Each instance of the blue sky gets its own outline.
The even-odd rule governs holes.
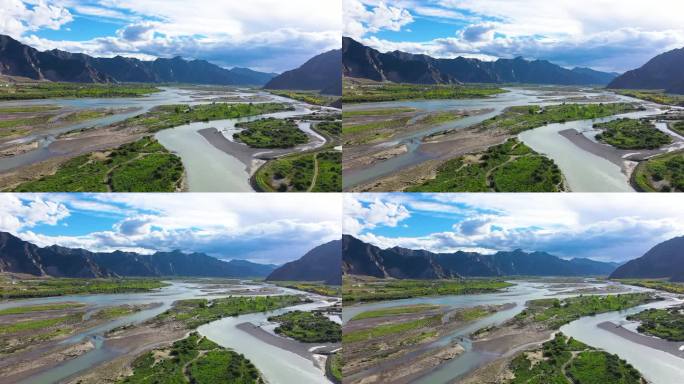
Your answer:
[[[341,238],[342,199],[340,194],[273,195],[241,194],[187,194],[181,195],[148,193],[144,194],[0,194],[0,231],[6,231],[41,246],[53,245],[107,252],[117,250],[149,253],[179,249],[185,252],[203,252],[222,259],[246,259],[254,262],[280,264],[300,257],[310,249],[325,242]]]
[[[462,56],[491,60],[521,56],[531,59],[545,59],[567,67],[582,66],[607,71],[623,72],[640,66],[657,54],[676,48],[684,47],[684,24],[680,21],[684,10],[684,3],[679,0],[660,0],[655,4],[651,2],[615,0],[344,0],[344,34],[382,51],[400,50],[446,58]]]
[[[465,250],[492,253],[501,250],[523,249],[527,251],[545,251],[564,258],[586,257],[598,260],[620,262],[640,256],[653,246],[670,238],[684,235],[684,208],[678,195],[605,194],[411,194],[404,193],[374,194],[345,194],[343,231],[383,248],[398,246],[414,249],[424,249],[436,252],[450,252]]]
[[[247,67],[258,70],[280,72],[298,67],[316,54],[340,47],[341,21],[341,0],[291,0],[286,2],[275,0],[230,1],[196,0],[190,1],[174,0],[2,0],[0,10],[0,33],[9,35],[40,50],[57,49],[85,53],[95,56],[111,56],[120,55],[145,59],[179,56],[208,60],[225,67]]]

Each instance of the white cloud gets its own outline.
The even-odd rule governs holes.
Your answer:
[[[344,204],[344,232],[350,234],[357,234],[366,229],[372,229],[378,226],[395,227],[402,221],[410,217],[408,209],[403,204],[392,202],[387,202],[378,197],[369,203],[367,207],[362,205],[354,196],[345,193]]]
[[[66,8],[44,0],[32,1],[30,7],[20,0],[0,0],[0,34],[6,34],[14,36],[19,36],[29,31],[34,31],[42,28],[53,29],[58,29],[63,25],[71,21],[73,18],[71,14]]]
[[[398,246],[442,252],[477,249],[488,253],[519,248],[529,251],[546,251],[562,257],[589,257],[602,260],[621,261],[639,256],[656,244],[673,237],[684,235],[684,207],[680,204],[678,195],[600,194],[444,194],[422,195],[400,194],[380,194],[351,195],[348,200],[352,204],[376,200],[378,205],[399,204],[407,210],[407,215],[413,216],[418,212],[423,216],[453,220],[453,226],[442,230],[417,236],[383,236],[375,233],[375,227],[360,226],[354,234],[345,227],[345,232],[382,247]],[[345,220],[364,222],[357,217],[364,212],[357,209],[347,211],[345,201]],[[410,221],[405,233],[425,233],[419,226],[426,221]]]
[[[348,36],[359,38],[368,33],[374,33],[383,30],[400,31],[402,27],[413,22],[413,17],[408,10],[400,7],[389,6],[384,2],[380,2],[367,8],[363,1],[357,0],[343,0],[344,33]]]

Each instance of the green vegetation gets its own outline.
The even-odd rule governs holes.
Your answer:
[[[161,350],[148,352],[136,358],[132,365],[133,371],[132,375],[119,380],[118,384],[156,384],[160,383],[171,384],[191,383],[196,384],[263,384],[264,382],[257,368],[247,359],[243,355],[224,348],[193,331],[187,338],[174,342],[171,347]]]
[[[194,122],[207,122],[215,120],[232,119],[276,112],[286,111],[295,109],[291,105],[278,103],[236,103],[232,104],[228,103],[213,103],[189,106],[184,104],[172,105],[164,105],[153,108],[150,112],[128,119],[121,123],[123,127],[138,126],[144,126],[148,132],[153,132]]]
[[[178,321],[184,324],[187,329],[194,329],[201,325],[226,317],[236,316],[249,313],[263,312],[304,303],[308,301],[300,296],[288,295],[276,296],[238,297],[219,298],[211,300],[205,299],[190,299],[177,301],[172,308],[157,316],[154,320],[158,322]]]
[[[85,305],[81,303],[60,303],[58,304],[49,304],[28,306],[16,307],[4,309],[0,310],[0,316],[7,315],[29,314],[34,312],[53,311],[80,308]]]
[[[58,317],[43,319],[20,321],[7,324],[0,324],[0,335],[16,333],[18,332],[35,331],[56,326],[57,325],[63,325],[69,323],[76,323],[80,322],[83,314],[81,312],[76,314],[71,314]]]
[[[463,99],[486,98],[506,91],[502,89],[487,85],[439,85],[380,83],[364,84],[355,82],[345,81],[344,83],[342,103],[351,103],[375,102],[401,100],[424,99]]]
[[[98,311],[94,315],[93,313],[93,318],[98,319],[111,319],[131,314],[140,311],[141,309],[140,307],[125,305],[120,306],[108,307]]]
[[[600,313],[623,310],[655,300],[650,293],[632,293],[628,294],[624,294],[600,296],[581,296],[562,299],[544,299],[534,300],[527,303],[528,307],[516,316],[516,320],[523,321],[532,321],[543,324],[550,329],[558,329],[563,325],[578,319],[584,316],[592,316]]]
[[[348,303],[387,300],[393,300],[416,297],[429,296],[474,294],[495,292],[513,285],[504,281],[498,280],[473,279],[467,280],[410,280],[391,280],[345,281],[342,290],[343,302]]]
[[[684,341],[684,306],[679,306],[662,309],[648,309],[634,315],[628,316],[627,320],[642,322],[638,327],[638,331],[667,340],[674,341]]]
[[[4,299],[16,299],[83,294],[102,294],[117,293],[144,292],[160,288],[167,285],[158,280],[152,279],[80,279],[64,278],[32,279],[16,280],[14,284],[8,279],[4,278],[0,278],[0,296]]]
[[[290,148],[309,141],[307,134],[300,130],[296,122],[292,120],[288,119],[265,118],[249,122],[235,124],[237,128],[243,128],[243,130],[233,135],[234,139],[239,140],[251,147],[260,148]]]
[[[397,108],[375,109],[355,110],[347,111],[343,111],[342,115],[343,119],[345,119],[362,116],[382,116],[399,114],[403,113],[414,112],[415,110],[414,108],[402,107],[395,107]]]
[[[342,129],[342,125],[341,121],[322,121],[315,124],[315,129],[326,133],[332,136],[340,136]]]
[[[47,112],[54,111],[59,109],[62,107],[55,105],[28,105],[26,106],[18,106],[0,107],[0,114],[30,113],[34,113]]]
[[[647,160],[640,162],[634,172],[632,181],[637,190],[648,192],[680,192],[684,191],[684,152],[680,152],[668,153],[653,157]]]
[[[405,322],[378,325],[374,327],[370,328],[361,329],[345,333],[342,337],[343,343],[352,343],[366,340],[370,340],[383,337],[412,331],[413,330],[437,325],[441,323],[441,314],[429,317]]]
[[[327,371],[331,375],[333,380],[336,384],[342,383],[342,367],[343,365],[341,352],[338,352],[328,358],[327,365]]]
[[[684,106],[684,96],[681,95],[667,94],[661,91],[645,90],[612,90],[619,94],[665,105]]]
[[[491,118],[480,123],[476,128],[483,129],[500,129],[512,134],[518,134],[527,130],[554,123],[562,123],[570,121],[595,119],[637,110],[640,108],[630,103],[613,103],[605,104],[601,103],[599,104],[565,104],[546,106],[543,107],[535,105],[510,107],[502,114]]]
[[[436,177],[419,185],[408,188],[408,192],[557,192],[564,191],[563,178],[560,170],[554,162],[546,157],[537,153],[513,137],[503,144],[490,147],[483,153],[463,156],[447,161],[438,168]]]
[[[332,104],[339,99],[339,96],[332,96],[322,95],[317,92],[313,91],[301,91],[279,90],[268,90],[273,94],[304,102],[310,104],[314,105],[327,106]]]
[[[81,110],[70,114],[65,117],[64,120],[70,122],[77,122],[101,118],[113,114],[112,110]]]
[[[568,338],[559,332],[553,340],[544,343],[539,351],[522,353],[515,357],[509,365],[513,378],[509,378],[505,383],[512,384],[601,384],[605,383],[618,384],[640,384],[644,382],[639,372],[626,362],[617,356],[602,351],[598,351],[572,338]]]
[[[317,312],[297,311],[291,311],[281,315],[268,317],[268,321],[281,324],[274,329],[276,333],[292,338],[301,342],[309,343],[320,342],[340,342],[342,333],[341,325],[332,321],[321,312]]]
[[[669,122],[668,127],[673,131],[681,135],[684,135],[684,121],[676,121],[678,122],[670,123]]]
[[[145,137],[135,142],[123,145],[107,153],[92,153],[76,157],[61,165],[55,174],[21,184],[15,188],[16,192],[167,192],[176,191],[180,186],[184,170],[182,163],[179,157],[169,152],[153,138]]]
[[[646,288],[681,294],[684,294],[684,283],[678,283],[661,280],[620,279],[619,282],[623,284],[638,286]]]
[[[100,84],[78,83],[33,82],[27,83],[7,83],[6,86],[0,87],[0,100],[17,100],[34,99],[57,98],[63,97],[68,98],[99,97],[99,98],[120,97],[134,97],[143,96],[160,91],[156,86],[141,84]]]
[[[341,171],[342,155],[340,151],[332,150],[327,151],[298,153],[282,157],[267,163],[256,172],[255,179],[259,189],[268,192],[276,191],[281,192],[305,192],[309,191],[320,192],[334,192],[342,190],[342,178]]]
[[[290,288],[302,291],[314,293],[320,295],[332,297],[339,297],[341,293],[341,288],[338,286],[333,286],[327,285],[321,282],[312,282],[290,281],[274,281],[273,283],[279,286]]]
[[[365,133],[369,131],[373,131],[387,129],[395,129],[404,127],[410,119],[410,117],[401,117],[399,118],[394,118],[386,120],[373,121],[366,123],[354,125],[343,125],[342,133],[346,135],[351,135],[361,133]],[[383,134],[382,136],[379,132],[374,139],[383,138]]]
[[[419,313],[438,309],[440,307],[437,305],[433,305],[417,304],[419,305],[414,305],[397,307],[368,311],[360,313],[352,318],[352,320],[361,320],[371,318],[375,318],[407,314]]]
[[[429,114],[419,119],[415,122],[421,124],[433,125],[437,125],[456,120],[463,118],[464,114],[460,111],[445,111],[441,112]]]
[[[657,129],[653,123],[647,120],[641,120],[622,118],[610,122],[594,124],[594,128],[601,129],[604,131],[596,135],[596,139],[600,141],[621,149],[654,149],[659,148],[664,145],[670,144],[673,140],[671,136]]]

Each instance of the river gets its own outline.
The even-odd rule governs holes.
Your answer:
[[[415,298],[358,305],[343,308],[343,321],[345,322],[362,312],[382,308],[418,304],[444,305],[453,308],[466,308],[482,305],[499,305],[511,303],[516,306],[478,320],[433,343],[434,347],[447,345],[456,339],[466,349],[462,355],[440,366],[435,370],[412,382],[419,384],[434,384],[447,383],[464,376],[479,367],[499,357],[474,350],[469,336],[472,332],[485,327],[502,324],[523,310],[527,301],[551,297],[563,298],[580,295],[571,291],[575,288],[557,288],[552,284],[536,282],[512,281],[516,285],[500,292],[490,294],[446,296]],[[677,299],[672,295],[665,295],[667,300],[637,307],[628,311],[607,313],[593,317],[584,317],[561,328],[562,332],[592,346],[602,348],[609,352],[617,354],[630,363],[654,384],[681,384],[681,379],[684,375],[684,361],[674,356],[625,339],[613,333],[599,329],[597,325],[606,321],[612,321],[618,324],[626,321],[625,317],[646,308],[671,306],[681,304],[681,300]],[[637,292],[650,290],[631,286],[622,286],[627,290]],[[587,287],[601,287],[607,284],[620,285],[616,283],[587,283]]]
[[[264,287],[277,289],[278,294],[302,294],[314,300],[312,303],[286,308],[268,313],[256,313],[227,318],[203,325],[198,331],[216,343],[246,355],[263,374],[270,384],[285,384],[328,383],[323,371],[315,366],[311,361],[288,351],[271,345],[236,328],[235,325],[246,322],[265,323],[268,316],[294,309],[308,310],[331,305],[331,302],[320,296],[287,288],[280,288],[267,284],[244,282],[225,289],[213,291],[203,283],[170,281],[168,286],[151,292],[123,294],[72,295],[5,302],[0,302],[0,309],[31,305],[68,302],[79,302],[100,307],[120,305],[137,305],[158,303],[162,305],[110,321],[97,327],[80,332],[65,339],[61,343],[74,344],[89,338],[94,344],[95,348],[78,357],[31,377],[19,384],[51,384],[72,377],[89,369],[96,365],[113,359],[120,355],[117,351],[106,347],[103,336],[107,331],[123,325],[141,323],[169,309],[174,301],[195,298],[208,298],[225,297],[231,295],[245,295],[245,290],[255,290]],[[249,296],[259,295],[257,291]]]
[[[557,90],[540,88],[505,88],[509,92],[483,99],[449,100],[419,100],[356,104],[345,106],[345,110],[360,110],[405,107],[418,109],[427,112],[456,109],[465,110],[491,109],[491,112],[469,117],[398,136],[389,143],[378,144],[384,146],[407,144],[408,152],[365,168],[355,169],[344,172],[344,188],[346,189],[378,179],[434,158],[431,154],[421,150],[421,139],[430,134],[451,129],[459,129],[468,127],[500,114],[508,107],[528,105],[550,105],[562,103],[567,97],[611,98],[617,101],[638,103],[647,107],[646,111],[628,114],[611,116],[603,119],[577,121],[560,124],[551,124],[524,132],[518,136],[528,146],[554,160],[561,170],[571,190],[575,192],[616,192],[633,191],[627,176],[619,166],[604,158],[584,150],[559,134],[562,130],[575,129],[581,132],[590,131],[593,123],[609,121],[622,117],[631,117],[636,118],[654,115],[662,112],[662,106],[602,90],[583,89],[577,90],[568,90],[562,95],[554,94]],[[577,101],[577,103],[587,103],[593,101]]]

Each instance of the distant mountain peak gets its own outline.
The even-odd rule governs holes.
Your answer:
[[[627,72],[614,79],[608,86],[608,88],[619,89],[643,89],[664,90],[669,93],[684,94],[684,60],[684,48],[679,48],[663,53],[653,58],[641,67]]]
[[[335,285],[341,285],[342,264],[341,260],[342,246],[340,240],[336,240],[317,246],[309,251],[299,259],[294,261],[289,262],[275,269],[266,279],[268,281],[323,281],[328,284]]]
[[[335,95],[341,95],[342,90],[341,69],[341,50],[337,49],[328,51],[315,56],[297,68],[283,73],[270,80],[263,88],[268,89],[314,90],[319,91],[324,94]]]
[[[679,236],[657,244],[653,247],[642,256],[632,260],[620,266],[611,274],[610,278],[666,278],[675,281],[684,281],[684,236]]]

